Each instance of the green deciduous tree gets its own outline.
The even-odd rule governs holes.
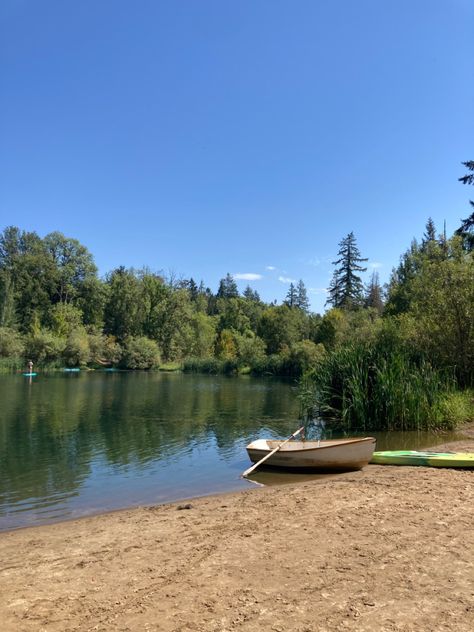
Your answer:
[[[135,336],[141,334],[142,318],[142,312],[140,302],[141,293],[140,282],[133,270],[127,270],[123,266],[116,269],[109,274],[106,279],[107,289],[107,298],[104,313],[104,327],[105,333],[116,337],[119,342],[123,342],[128,336]]]

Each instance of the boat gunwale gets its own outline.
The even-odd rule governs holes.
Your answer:
[[[373,437],[365,437],[358,439],[351,439],[333,440],[336,442],[331,445],[313,445],[315,446],[299,449],[285,449],[284,445],[278,453],[292,453],[290,454],[307,453],[313,451],[317,451],[322,449],[339,448],[343,446],[352,445],[359,443],[366,443],[371,442],[376,443],[376,439]],[[274,449],[270,447],[264,448],[253,447],[253,442],[246,446],[246,450],[251,450],[256,452],[267,453]],[[270,441],[278,442],[278,440],[271,439]],[[317,441],[311,442],[317,444]],[[261,441],[260,439],[255,441]],[[263,441],[269,441],[268,439]]]

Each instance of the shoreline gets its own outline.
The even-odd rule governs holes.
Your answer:
[[[303,484],[300,482],[294,483],[286,482],[268,486],[252,479],[245,479],[250,484],[247,489],[205,493],[194,496],[189,496],[168,500],[160,503],[140,504],[114,508],[81,515],[77,515],[53,521],[36,524],[27,524],[5,529],[0,529],[0,538],[4,534],[15,532],[22,530],[61,525],[67,523],[105,516],[119,512],[127,512],[152,507],[159,507],[171,505],[185,504],[199,499],[223,497],[231,495],[238,494],[261,487],[276,487]],[[425,449],[443,451],[462,451],[474,452],[474,423],[469,423],[459,429],[461,434],[467,439],[442,443]],[[353,474],[354,472],[340,472],[336,473],[328,473],[323,477],[312,480],[315,484],[323,480],[336,477],[338,478]]]
[[[267,630],[305,632],[324,630],[424,631],[441,630],[464,632],[474,628],[474,599],[472,581],[474,574],[474,491],[472,471],[370,465],[362,471],[276,487],[260,487],[159,505],[125,509],[48,525],[21,528],[0,533],[0,581],[2,630],[144,630],[222,632],[229,630]],[[468,426],[466,440],[438,447],[474,451],[474,428]]]

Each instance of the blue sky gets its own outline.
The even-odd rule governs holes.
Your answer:
[[[119,265],[150,268],[202,280],[214,289],[225,274],[262,276],[250,282],[266,301],[285,297],[290,279],[304,279],[315,310],[323,310],[326,289],[340,238],[354,230],[360,249],[384,281],[413,237],[422,235],[428,215],[451,233],[469,213],[468,200],[473,194],[456,179],[465,173],[461,161],[474,159],[472,60],[474,56],[474,3],[469,0],[337,0],[214,0],[66,1],[2,0],[0,7],[0,229],[12,224],[43,235],[55,229],[80,240],[93,254],[102,274]]]

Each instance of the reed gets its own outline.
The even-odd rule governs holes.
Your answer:
[[[235,360],[221,360],[212,357],[208,358],[191,358],[184,361],[181,369],[185,372],[215,374],[213,375],[222,374],[230,375],[238,373],[239,367],[239,363]]]
[[[345,429],[376,430],[422,430],[453,427],[449,415],[443,415],[443,404],[448,394],[454,391],[456,385],[453,376],[434,369],[426,360],[412,358],[406,353],[382,344],[359,343],[342,347],[321,358],[309,376],[313,385],[314,404],[323,415],[336,419]]]

